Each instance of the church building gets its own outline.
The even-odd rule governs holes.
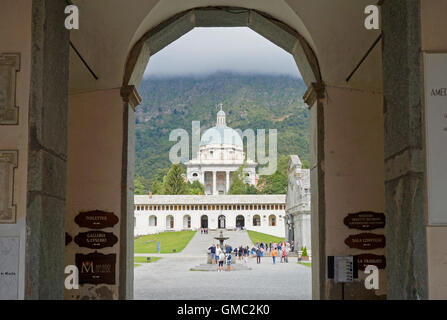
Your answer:
[[[231,230],[244,228],[280,237],[285,237],[285,195],[228,195],[229,189],[233,180],[233,176],[243,165],[243,178],[246,183],[256,186],[257,180],[256,169],[257,163],[251,159],[246,159],[242,139],[238,132],[226,125],[226,115],[220,103],[220,110],[217,114],[216,126],[205,131],[201,138],[199,150],[196,156],[185,164],[187,169],[186,178],[187,182],[199,181],[205,186],[205,195],[135,195],[134,200],[134,235],[137,236],[168,231],[195,230],[202,228]]]
[[[199,150],[196,156],[185,164],[187,169],[187,180],[191,182],[198,180],[205,186],[205,194],[210,195],[220,195],[227,194],[232,182],[232,175],[243,165],[244,178],[245,182],[255,186],[257,181],[256,174],[256,169],[257,163],[250,159],[245,160],[245,156],[242,139],[238,132],[226,125],[226,115],[222,108],[222,104],[220,104],[220,110],[217,114],[216,126],[209,129],[204,133],[201,139]]]

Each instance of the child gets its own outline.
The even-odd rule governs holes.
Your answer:
[[[231,269],[231,259],[232,257],[230,252],[227,256],[227,271],[230,271]]]
[[[276,263],[277,250],[278,249],[274,248],[271,254],[273,260],[273,264],[277,264]]]

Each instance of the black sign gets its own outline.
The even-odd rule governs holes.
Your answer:
[[[118,238],[114,234],[110,232],[110,233],[102,231],[87,231],[89,232],[80,233],[74,238],[74,242],[81,247],[85,247],[95,249],[101,249],[107,247],[112,247],[118,242]]]
[[[380,235],[369,233],[360,233],[362,234],[352,235],[345,239],[345,244],[351,248],[355,248],[365,250],[370,250],[380,248],[385,248],[385,235]]]
[[[118,223],[119,220],[117,216],[110,212],[106,212],[98,210],[93,210],[95,211],[82,212],[78,214],[75,218],[75,222],[81,227],[93,229],[101,229],[111,227]]]
[[[107,255],[95,252],[86,255],[82,254],[75,254],[75,263],[79,271],[79,284],[108,284],[112,285],[115,284],[115,274],[116,254],[109,254]]]
[[[378,269],[385,269],[386,267],[386,260],[385,256],[381,255],[369,254],[361,254],[354,257],[358,258],[357,259],[358,267],[359,270],[365,270],[366,266],[370,265],[374,265],[378,267]]]
[[[366,212],[353,213],[344,218],[344,224],[352,229],[367,230],[371,230],[379,228],[385,228],[385,217],[384,213],[380,213],[365,211]]]

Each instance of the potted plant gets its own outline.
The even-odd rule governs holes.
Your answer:
[[[307,252],[307,248],[305,247],[303,247],[302,250],[301,261],[309,261],[309,257]]]

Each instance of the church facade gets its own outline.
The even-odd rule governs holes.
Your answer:
[[[220,104],[221,109],[217,114],[216,126],[211,128],[206,131],[201,138],[199,150],[193,159],[185,163],[187,170],[186,179],[191,182],[198,180],[205,186],[205,195],[223,195],[227,194],[231,185],[233,174],[242,166],[244,166],[243,173],[245,182],[255,186],[257,181],[256,172],[257,163],[251,159],[246,159],[243,147],[243,142],[241,137],[237,131],[231,128],[226,125],[226,115]]]
[[[198,154],[185,164],[187,169],[186,178],[187,182],[199,181],[205,186],[205,195],[151,195],[134,197],[134,235],[137,236],[168,231],[195,230],[202,228],[232,230],[238,228],[256,231],[280,237],[285,237],[285,195],[229,195],[228,191],[233,180],[233,176],[243,165],[243,178],[244,182],[255,186],[257,182],[256,169],[257,163],[251,159],[246,159],[242,139],[238,132],[226,125],[226,114],[221,108],[217,115],[216,125],[205,131],[201,138]]]

